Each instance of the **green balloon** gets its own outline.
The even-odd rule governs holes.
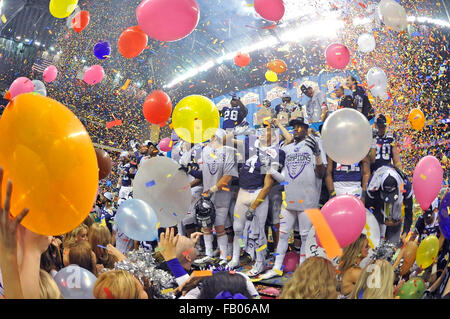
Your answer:
[[[422,278],[417,278],[417,277],[411,279],[402,286],[398,295],[401,299],[420,299],[425,291],[425,284]]]

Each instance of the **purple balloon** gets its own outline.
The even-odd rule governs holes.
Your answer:
[[[444,197],[441,203],[439,210],[439,224],[441,231],[443,235],[446,239],[450,239],[450,216],[449,212],[450,208],[450,192],[448,191]]]
[[[107,58],[111,53],[111,47],[109,43],[105,41],[106,42],[99,41],[94,47],[94,54],[98,59],[102,60]]]

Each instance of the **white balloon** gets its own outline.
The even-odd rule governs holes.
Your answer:
[[[384,92],[379,96],[381,100],[385,101],[389,99],[389,97],[387,93],[388,92]]]
[[[376,46],[376,42],[374,37],[372,34],[368,33],[364,33],[359,36],[357,44],[358,44],[358,50],[362,52],[366,53],[370,52],[374,50]]]
[[[372,67],[368,72],[366,76],[367,84],[370,87],[378,87],[386,89],[387,87],[388,80],[386,74],[381,68],[377,67]]]
[[[314,227],[311,227],[311,228],[308,234],[305,245],[306,245],[306,258],[315,257],[313,256],[322,257],[328,259],[327,255],[324,249],[321,247],[317,245],[316,236]],[[338,257],[331,259],[331,263],[332,262],[334,266],[338,266],[339,258],[340,257]]]
[[[171,227],[175,225],[186,216],[190,206],[191,198],[191,192],[189,176],[183,171],[178,170],[180,165],[168,157],[157,156],[144,162],[140,165],[134,180],[133,187],[133,197],[144,201],[152,207],[157,216],[160,223],[160,227]]]
[[[370,89],[370,90],[373,96],[375,97],[379,97],[384,96],[382,95],[386,93],[386,88],[380,86],[376,86]]]
[[[371,249],[375,249],[379,244],[381,239],[380,234],[380,228],[378,222],[373,214],[367,208],[366,211],[366,223],[364,228],[362,232],[364,234],[368,237],[369,241],[369,244]]]
[[[34,85],[34,91],[32,92],[35,92],[43,96],[47,96],[47,93],[45,85],[42,81],[38,80],[33,80],[32,82]]]
[[[358,163],[369,153],[372,141],[372,130],[370,124],[364,115],[356,110],[348,108],[344,108],[334,112],[328,117],[323,125],[322,134],[323,146],[328,156],[336,162],[347,165]]]
[[[400,32],[405,30],[408,24],[406,11],[400,4],[395,1],[389,0],[387,1],[381,1],[379,5],[379,11],[381,15],[383,23],[396,31]]]

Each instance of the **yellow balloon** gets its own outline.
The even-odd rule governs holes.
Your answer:
[[[59,235],[69,232],[82,223],[89,213],[95,200],[98,186],[98,166],[95,150],[91,140],[82,123],[69,109],[59,102],[47,97],[29,93],[17,96],[9,103],[0,120],[0,165],[4,171],[2,195],[6,190],[6,182],[9,178],[13,184],[13,189],[11,203],[11,215],[16,216],[25,208],[29,208],[29,214],[21,221],[24,227],[36,233],[44,235]]]
[[[416,257],[416,261],[417,265],[423,269],[425,269],[432,265],[436,260],[439,250],[439,239],[435,235],[431,235],[422,240],[417,250]]]
[[[51,0],[49,6],[50,13],[55,17],[58,18],[66,18],[70,16],[75,9],[78,3],[78,0]]]
[[[220,123],[220,119],[219,112],[215,104],[209,99],[203,96],[197,95],[191,95],[182,99],[176,106],[173,112],[172,119],[172,125],[177,135],[184,140],[191,143],[201,143],[208,140],[213,137]]]
[[[425,118],[424,114],[420,109],[416,108],[412,110],[411,109],[410,115],[409,113],[408,119],[412,127],[416,130],[422,130],[425,124]]]
[[[276,73],[270,70],[268,70],[265,74],[266,79],[271,82],[275,82],[278,81],[278,77]]]

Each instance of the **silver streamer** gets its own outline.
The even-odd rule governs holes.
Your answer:
[[[174,299],[176,298],[172,291],[178,286],[173,275],[161,269],[157,269],[157,264],[152,255],[152,251],[141,249],[128,253],[126,261],[116,262],[114,269],[119,270],[124,270],[132,274],[139,279],[142,284],[145,285],[144,278],[147,278],[150,284],[153,288],[153,295],[148,297],[155,299]]]
[[[386,260],[392,264],[394,263],[393,257],[397,249],[396,245],[386,241],[382,241],[374,250],[373,254],[372,259],[373,260],[383,259]]]

